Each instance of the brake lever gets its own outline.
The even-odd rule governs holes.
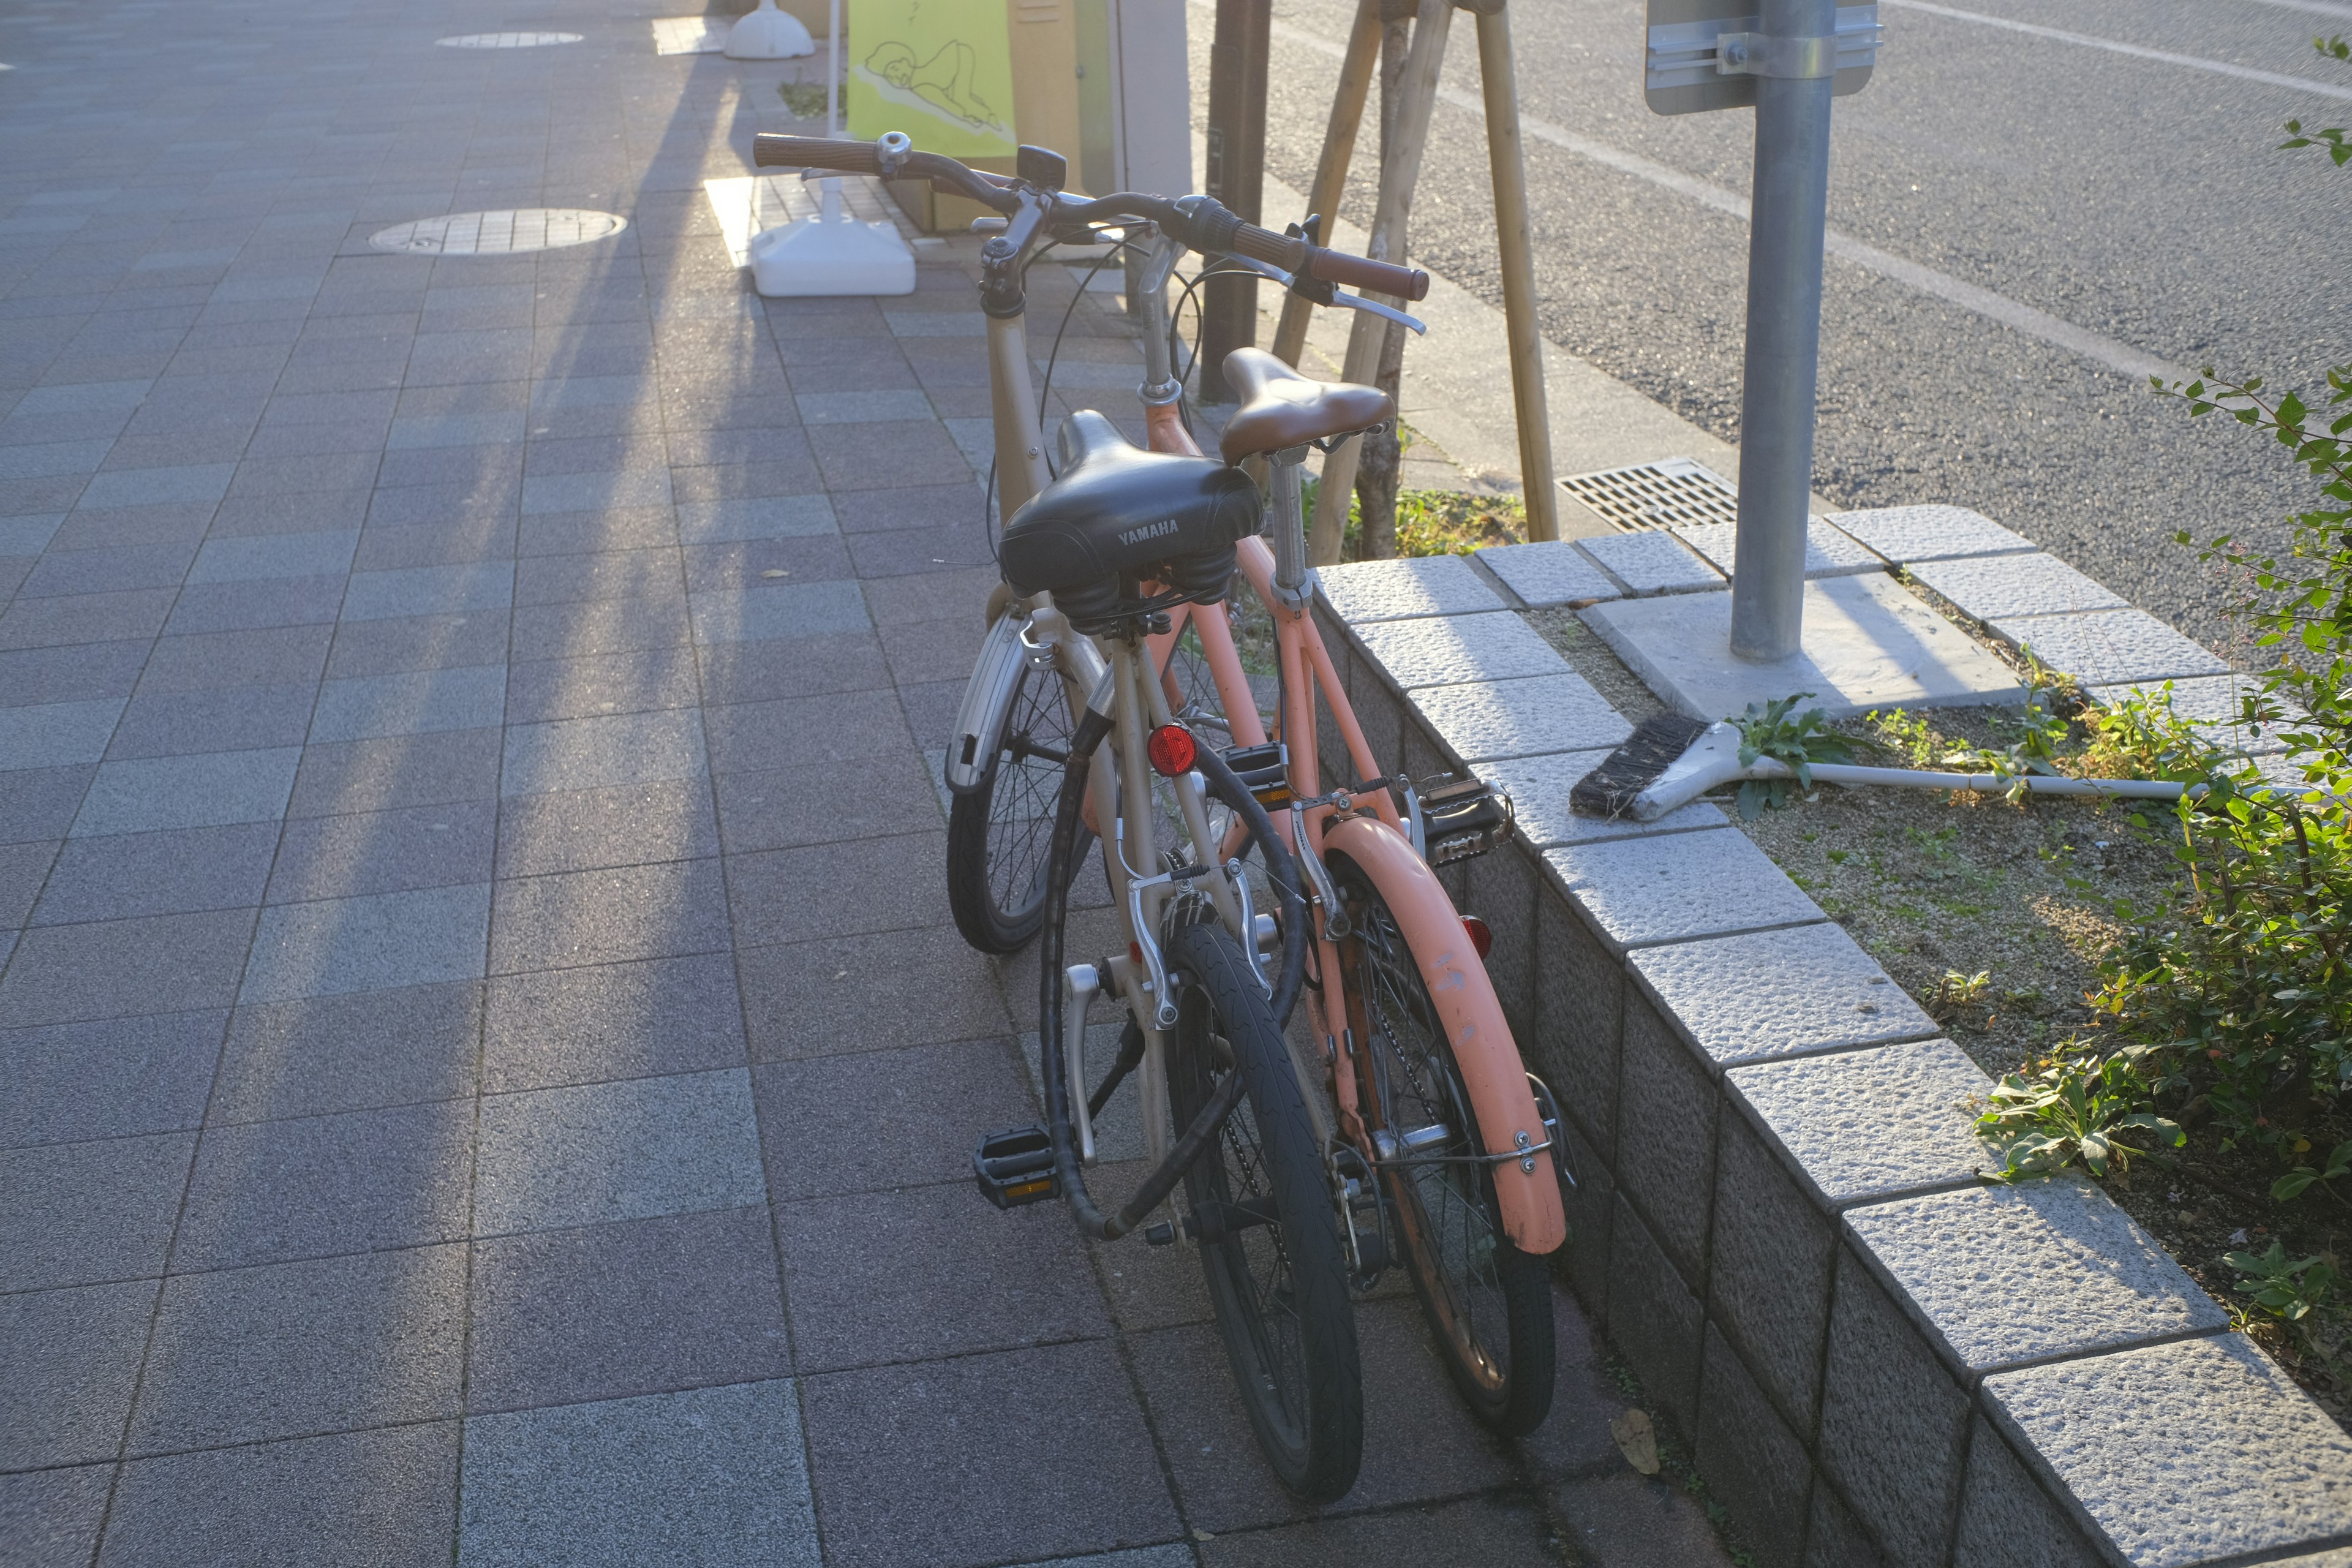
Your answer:
[[[1417,334],[1426,335],[1426,323],[1411,315],[1358,294],[1348,294],[1326,283],[1314,289],[1302,289],[1297,279],[1291,274],[1252,258],[1229,253],[1224,259],[1242,265],[1319,304],[1368,311],[1405,326]]]

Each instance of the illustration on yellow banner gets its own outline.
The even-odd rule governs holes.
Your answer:
[[[1015,152],[1009,28],[1004,0],[849,0],[845,108],[848,135],[864,140],[895,131],[907,132],[917,149],[964,158],[1009,156]]]

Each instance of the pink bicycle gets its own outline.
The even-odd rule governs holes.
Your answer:
[[[1183,247],[1255,266],[1320,303],[1385,309],[1333,289],[1343,281],[1409,300],[1426,292],[1426,276],[1244,224],[1207,197],[1066,196],[1058,156],[1025,148],[1015,177],[985,174],[891,137],[871,144],[760,136],[759,163],[925,178],[1003,215],[982,258],[1004,525],[990,630],[947,763],[955,793],[949,872],[967,935],[992,952],[1041,934],[1042,1124],[988,1133],[974,1154],[978,1184],[1001,1207],[1062,1198],[1088,1236],[1196,1246],[1237,1389],[1276,1474],[1304,1499],[1328,1501],[1352,1486],[1361,1449],[1361,1406],[1351,1299],[1394,1260],[1407,1269],[1459,1390],[1478,1419],[1506,1434],[1529,1431],[1549,1413],[1554,1368],[1549,1289],[1541,1258],[1565,1240],[1557,1106],[1521,1060],[1483,964],[1484,928],[1456,911],[1432,868],[1489,849],[1508,832],[1508,800],[1472,780],[1421,791],[1372,759],[1311,616],[1300,467],[1311,447],[1334,445],[1394,416],[1377,389],[1315,382],[1254,349],[1235,352],[1223,372],[1245,399],[1207,458],[1182,426],[1163,313],[1146,321],[1148,451],[1091,411],[1065,421],[1049,473],[1024,331],[1024,269],[1046,245],[1114,226],[1150,246],[1142,297],[1150,312]],[[1140,1101],[1149,1172],[1108,1214],[1088,1194],[1097,1120],[1131,1076]],[[1108,953],[1066,963],[1067,893],[1090,835],[1101,837],[1117,936]],[[1269,736],[1223,606],[1237,573],[1270,616],[1280,679]],[[1097,1004],[1125,1016],[1119,1054],[1092,1086],[1085,1058],[1088,1010]],[[1213,689],[1186,692],[1173,672],[1187,633]],[[1317,738],[1328,716],[1333,763],[1354,783],[1327,790]],[[1306,1026],[1295,1050],[1285,1028],[1301,995]],[[1265,494],[1240,464],[1265,460]]]

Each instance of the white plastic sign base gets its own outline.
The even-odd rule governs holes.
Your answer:
[[[910,295],[916,288],[914,255],[891,224],[845,217],[819,217],[798,220],[752,236],[748,247],[756,289],[764,298]]]
[[[758,7],[737,21],[730,31],[724,52],[729,58],[760,59],[795,58],[815,53],[815,45],[805,26],[794,16],[777,8],[773,0],[761,0]]]

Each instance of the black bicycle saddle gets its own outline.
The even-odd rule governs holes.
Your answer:
[[[1005,582],[1024,595],[1048,591],[1075,625],[1114,617],[1149,579],[1178,598],[1209,603],[1223,596],[1234,563],[1234,545],[1261,527],[1262,509],[1256,487],[1245,473],[1209,458],[1155,453],[1134,447],[1101,413],[1086,409],[1070,415],[1058,435],[1061,476],[1016,511],[1003,529],[998,557]]]

